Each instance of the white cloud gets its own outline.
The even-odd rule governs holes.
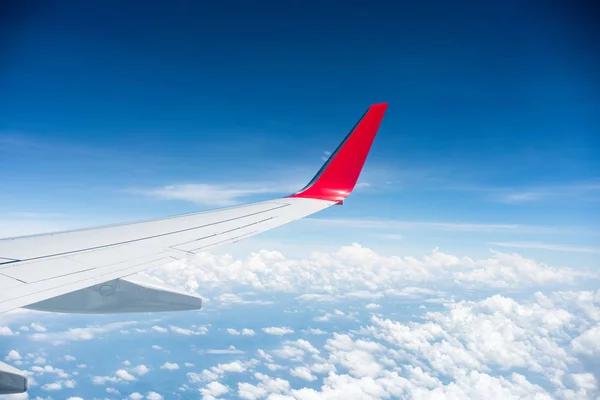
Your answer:
[[[62,390],[63,387],[61,383],[59,382],[56,382],[52,383],[46,384],[42,386],[42,390],[49,391],[55,391]]]
[[[230,335],[238,336],[242,335],[247,336],[251,336],[255,335],[255,331],[251,329],[247,329],[245,328],[241,331],[231,328],[228,328],[227,331]]]
[[[9,327],[5,326],[0,326],[0,336],[12,336],[19,333],[17,333],[13,332]]]
[[[163,400],[164,398],[163,396],[156,392],[151,391],[147,393],[146,399],[149,400]]]
[[[227,349],[208,349],[203,351],[204,353],[209,354],[241,354],[245,353],[243,351],[238,349],[234,346],[230,345]]]
[[[372,310],[380,308],[380,305],[374,303],[370,303],[365,306],[365,309]]]
[[[133,392],[127,397],[131,400],[141,400],[145,397],[143,395],[138,392]]]
[[[223,305],[228,306],[234,304],[249,304],[266,305],[270,305],[274,303],[272,301],[260,300],[246,300],[235,294],[231,293],[225,293],[220,295],[215,299]]]
[[[74,380],[66,380],[68,381],[64,381],[63,384],[65,388],[75,388],[76,386],[76,381]]]
[[[307,352],[314,354],[319,354],[319,350],[312,345],[311,343],[306,340],[302,339],[299,339],[295,341],[285,341],[284,344],[287,345],[294,346]]]
[[[204,327],[199,327],[195,329],[191,329],[178,327],[176,326],[170,325],[169,328],[171,332],[179,334],[188,336],[193,335],[204,335],[208,332],[208,328]]]
[[[600,355],[600,325],[597,325],[585,331],[571,342],[571,347],[573,352],[576,353],[581,354],[592,357],[596,357]]]
[[[567,252],[586,253],[600,253],[600,248],[584,247],[568,245],[556,244],[552,244],[537,242],[490,242],[489,244],[497,246],[517,248],[536,249],[550,250]]]
[[[535,286],[575,284],[580,281],[599,278],[598,274],[569,268],[554,267],[514,254],[508,254],[492,251],[490,257],[478,259],[445,253],[437,249],[419,259],[414,257],[382,256],[370,249],[353,243],[332,253],[314,253],[305,259],[289,259],[279,252],[262,250],[254,253],[244,259],[233,259],[230,255],[199,254],[186,261],[180,261],[149,271],[152,275],[174,286],[180,286],[190,290],[218,288],[225,291],[242,286],[262,293],[269,291],[292,293],[304,293],[298,296],[304,302],[346,300],[350,298],[376,299],[385,294],[408,295],[414,298],[441,297],[442,293],[424,286],[437,282],[447,287],[456,286],[472,288],[518,288]],[[272,302],[261,299],[245,300],[233,293],[224,293],[215,297],[222,304],[266,304]]]
[[[74,361],[77,359],[74,356],[70,355],[65,355],[63,358],[67,361]]]
[[[323,330],[319,329],[312,328],[308,329],[302,330],[302,333],[316,335],[323,335],[327,334],[327,332]]]
[[[21,360],[22,358],[22,356],[15,350],[10,350],[5,358],[5,360],[10,362],[13,361]]]
[[[116,376],[122,380],[127,381],[132,381],[136,380],[136,378],[128,372],[126,370],[120,369],[115,372],[115,376]]]
[[[38,333],[31,335],[31,339],[39,341],[48,341],[54,344],[61,344],[70,341],[83,341],[90,340],[99,335],[122,329],[122,328],[138,324],[138,321],[127,321],[123,322],[118,322],[112,323],[102,326],[94,326],[83,328],[72,328],[62,332],[58,332]]]
[[[290,374],[295,377],[309,381],[313,381],[317,379],[317,377],[313,375],[309,369],[305,367],[297,367],[292,369],[291,368]]]
[[[584,390],[590,394],[592,394],[598,390],[597,381],[593,374],[589,373],[580,373],[576,374],[571,374],[570,376],[573,381],[577,387]]]
[[[158,345],[152,345],[152,349],[158,350],[162,350],[162,347]]]
[[[304,350],[293,346],[286,345],[276,350],[272,351],[272,354],[280,358],[298,362],[302,360],[305,354]]]
[[[92,376],[91,379],[92,383],[96,385],[103,385],[108,383],[127,382],[136,380],[136,378],[124,369],[120,369],[114,372],[114,376]]]
[[[255,400],[264,398],[269,394],[271,394],[270,398],[277,399],[277,395],[288,393],[290,390],[290,385],[288,381],[280,378],[272,378],[264,374],[259,373],[255,373],[254,377],[260,381],[256,386],[249,383],[243,382],[238,383],[238,396],[243,399],[248,400]]]
[[[35,322],[30,324],[31,329],[32,329],[37,332],[46,332],[47,330],[48,329],[41,324]]]
[[[217,381],[213,381],[206,385],[204,388],[200,389],[200,393],[204,396],[202,397],[208,399],[213,399],[229,392],[229,387],[222,384]]]
[[[131,368],[131,371],[135,373],[139,376],[143,376],[144,375],[150,371],[148,367],[146,365],[140,364],[142,365],[138,365],[135,367]]]
[[[294,330],[291,329],[287,327],[269,327],[261,329],[264,330],[262,331],[270,335],[282,336],[285,335],[294,333]]]
[[[152,328],[150,328],[157,332],[161,333],[165,333],[169,331],[166,328],[158,326],[152,326]]]
[[[30,368],[31,371],[37,375],[43,375],[47,373],[50,374],[55,374],[58,378],[62,378],[63,379],[68,377],[69,375],[64,370],[59,368],[55,368],[51,365],[47,365],[43,367],[37,366],[39,365],[35,365]]]
[[[215,367],[212,367],[212,371],[216,373],[221,375],[224,373],[231,372],[235,372],[239,373],[243,372],[247,370],[247,365],[239,361],[235,361],[230,363],[224,364],[219,364]]]
[[[176,363],[172,363],[166,362],[159,368],[167,370],[177,370],[179,369],[179,365]]]
[[[247,197],[259,194],[274,193],[292,193],[297,190],[299,186],[295,188],[289,184],[267,185],[259,183],[253,184],[246,183],[222,185],[199,183],[192,183],[188,184],[179,184],[147,189],[135,189],[129,190],[129,192],[167,200],[181,200],[209,206],[228,206],[238,204],[244,201]]]
[[[284,342],[282,347],[269,352],[257,351],[267,367],[275,371],[280,369],[272,363],[275,356],[300,365],[290,365],[289,374],[297,378],[316,381],[317,374],[325,376],[317,389],[302,388],[292,389],[287,383],[277,388],[260,383],[273,378],[255,375],[259,383],[239,381],[238,396],[245,399],[263,399],[271,395],[281,395],[296,399],[354,398],[358,399],[385,398],[474,398],[497,399],[511,398],[558,399],[589,399],[598,397],[598,382],[590,360],[597,360],[600,348],[600,290],[595,292],[556,292],[545,295],[537,291],[530,299],[520,302],[502,295],[494,295],[481,300],[447,302],[440,311],[428,312],[411,321],[399,321],[373,315],[369,323],[351,333],[333,333],[322,348],[317,348],[304,339]],[[306,353],[311,353],[320,361],[306,366]]]

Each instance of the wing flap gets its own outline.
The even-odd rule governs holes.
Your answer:
[[[94,269],[36,282],[2,290],[0,294],[0,313],[61,295],[84,288],[129,275],[154,267],[164,265],[177,259],[182,258],[165,253],[119,263],[100,269]],[[63,260],[59,257],[52,260],[54,264],[50,263],[44,266],[48,268],[59,265]]]

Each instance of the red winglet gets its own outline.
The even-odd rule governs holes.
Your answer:
[[[379,103],[371,106],[350,132],[307,186],[299,192],[287,197],[296,198],[309,198],[341,202],[348,196],[355,186],[387,107],[388,103]]]

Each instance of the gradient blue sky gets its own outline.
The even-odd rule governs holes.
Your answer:
[[[319,168],[326,151],[332,151],[369,104],[386,100],[390,106],[362,176],[362,185],[343,206],[328,210],[316,218],[340,221],[305,221],[240,245],[236,251],[302,244],[307,250],[358,242],[389,254],[425,253],[436,247],[461,253],[486,254],[490,248],[535,256],[540,260],[573,266],[595,267],[599,257],[600,143],[600,56],[593,44],[599,33],[585,9],[543,1],[382,3],[356,2],[293,2],[189,2],[179,7],[153,2],[136,3],[55,1],[45,7],[35,2],[11,9],[3,29],[0,75],[0,203],[0,236],[146,218],[268,198],[301,188]]]

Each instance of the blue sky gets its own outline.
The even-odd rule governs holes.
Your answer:
[[[486,252],[490,242],[531,242],[597,249],[599,170],[597,55],[589,44],[593,30],[580,11],[548,7],[536,2],[481,6],[440,4],[367,7],[359,3],[343,6],[302,4],[298,5],[238,6],[189,4],[184,7],[169,7],[152,3],[141,9],[134,5],[57,2],[50,6],[16,10],[0,79],[3,95],[0,99],[0,184],[7,189],[0,194],[0,213],[14,226],[48,229],[139,219],[268,198],[301,188],[319,168],[325,151],[332,151],[369,104],[386,100],[391,104],[362,176],[363,188],[353,195],[346,207],[329,211],[323,217],[344,219],[355,218],[460,224],[524,225],[555,229],[558,233],[533,237],[522,229],[502,229],[494,234],[477,235],[442,231],[420,233],[411,228],[382,228],[384,234],[405,236],[406,247],[429,249],[439,246]],[[180,184],[211,185],[188,188],[195,202],[157,200],[156,191],[169,186],[169,197],[190,199]],[[367,239],[364,232],[350,233],[345,229],[330,233],[341,244]],[[576,252],[589,267],[591,252]],[[205,202],[227,189],[223,201]],[[28,215],[36,217],[37,225],[20,219]],[[373,245],[385,247],[390,244],[371,238]]]
[[[565,399],[576,392],[581,399],[599,394],[593,359],[600,354],[598,263],[600,256],[600,119],[598,29],[585,9],[539,1],[509,2],[333,3],[190,2],[186,4],[58,1],[10,9],[0,67],[0,237],[150,218],[267,199],[302,189],[370,104],[384,101],[390,104],[357,188],[342,207],[333,207],[313,217],[148,274],[164,282],[198,292],[208,300],[202,312],[95,317],[19,312],[0,317],[0,358],[29,371],[36,380],[31,396],[125,396],[157,390],[165,398],[193,398],[210,384],[214,394],[227,385],[226,398],[246,398],[237,383],[252,382],[256,394],[268,386],[262,373],[288,381],[291,387],[280,392],[303,399],[295,390],[337,387],[334,378],[322,371],[333,368],[350,385],[361,385],[360,378],[389,379],[394,372],[411,381],[406,398],[418,397],[420,390],[440,390],[449,396],[459,386],[469,398],[481,387],[493,387],[498,397],[543,393]],[[548,350],[565,359],[559,367],[546,359]],[[64,359],[65,349],[49,345],[57,341],[69,349],[77,361]],[[254,334],[238,335],[226,329],[252,329]],[[178,363],[179,370],[160,369],[165,362]],[[305,359],[293,359],[294,348],[303,349]],[[102,349],[102,359],[95,359],[88,349]],[[268,328],[292,329],[281,337]],[[442,348],[443,338],[461,352]],[[494,338],[495,347],[482,342],[480,336]],[[440,358],[456,364],[452,374]],[[144,364],[150,372],[142,373],[133,366]],[[506,349],[508,356],[493,353],[494,348]],[[239,377],[223,369],[243,369]],[[121,395],[104,390],[114,386]],[[322,329],[317,336],[306,329]]]
[[[302,4],[292,6],[193,4],[175,8],[150,2],[141,10],[135,5],[58,2],[15,11],[0,79],[3,95],[0,99],[0,181],[0,214],[11,224],[26,230],[61,228],[145,218],[268,198],[301,188],[319,168],[326,151],[332,151],[369,104],[386,100],[391,104],[363,174],[363,185],[344,207],[328,211],[321,218],[397,220],[415,223],[482,224],[480,228],[426,229],[385,225],[374,237],[366,238],[365,231],[330,229],[337,245],[364,240],[385,248],[377,234],[404,236],[407,248],[431,249],[437,246],[487,251],[490,242],[532,242],[594,249],[576,254],[589,266],[598,241],[599,144],[598,54],[589,46],[595,32],[581,10],[545,6],[541,1],[495,5],[455,4],[376,6],[350,2],[347,6]],[[520,226],[544,228],[535,238]],[[491,228],[487,225],[519,225],[516,229]]]

